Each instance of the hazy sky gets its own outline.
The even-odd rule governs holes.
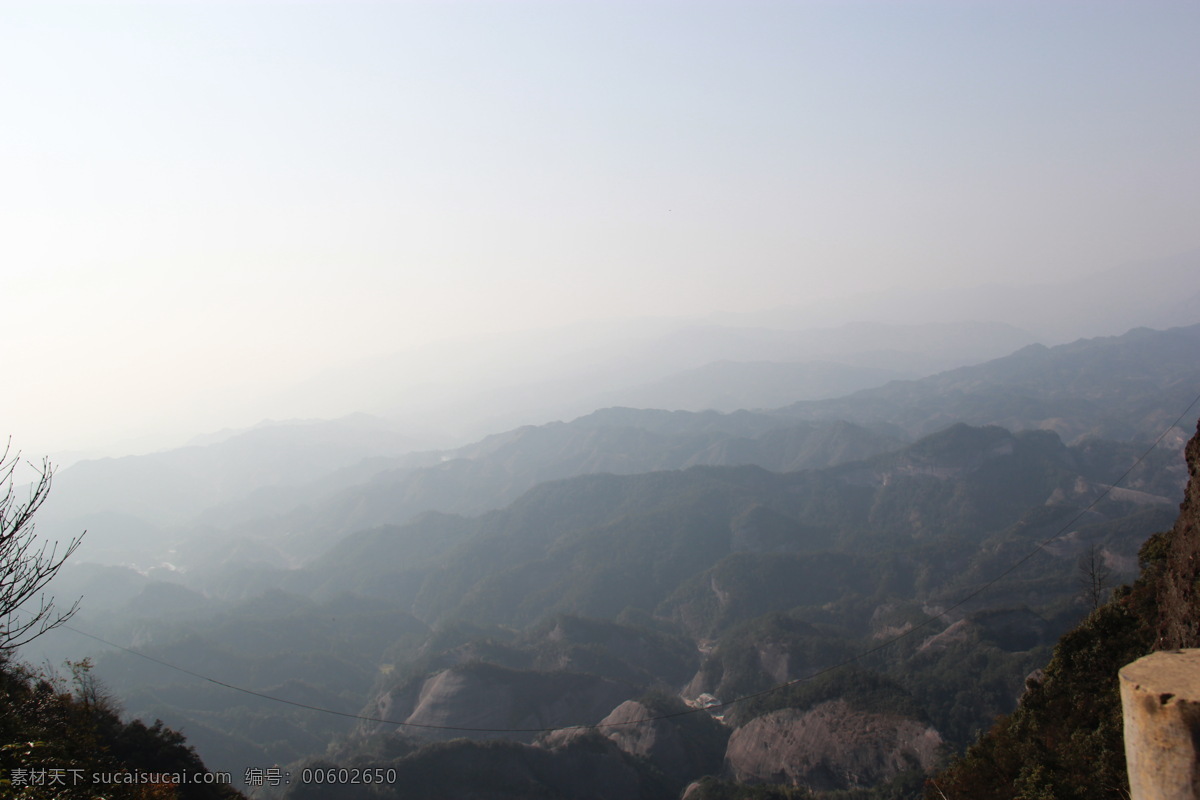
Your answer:
[[[290,2],[0,2],[0,262],[4,328],[0,428],[28,453],[98,445],[172,425],[195,426],[180,435],[254,420],[221,417],[220,409],[344,358],[380,354],[455,334],[533,328],[593,317],[748,310],[895,285],[1036,281],[1200,247],[1200,3],[1083,1],[823,2]]]

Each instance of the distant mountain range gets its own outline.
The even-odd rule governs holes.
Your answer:
[[[758,467],[705,467],[621,476],[602,474],[543,483],[507,507],[475,518],[428,515],[402,527],[388,526],[353,535],[295,578],[294,588],[319,586],[329,597],[343,591],[378,595],[410,606],[416,616],[430,622],[449,617],[521,626],[556,612],[612,619],[629,606],[683,620],[667,600],[692,576],[708,587],[705,570],[736,554],[763,554],[762,566],[788,564],[784,572],[795,574],[804,567],[796,554],[843,550],[854,557],[834,561],[800,584],[746,583],[745,590],[763,595],[750,606],[758,608],[810,596],[816,606],[832,600],[877,571],[858,561],[869,551],[916,551],[932,541],[940,543],[935,557],[949,570],[934,583],[955,585],[975,573],[979,542],[1019,524],[1030,509],[1041,507],[1058,491],[1064,509],[1086,502],[1117,476],[1135,447],[1066,448],[1053,432],[1010,433],[1000,428],[973,428],[960,424],[899,450],[839,466],[777,474]],[[1140,495],[1111,499],[1112,509],[1091,521],[1159,510],[1170,516],[1184,479],[1182,466],[1163,463],[1141,475]],[[693,631],[703,635],[714,623],[709,621]],[[948,564],[952,552],[965,561]],[[1117,549],[1130,553],[1138,541]]]
[[[358,363],[318,376],[292,392],[299,397],[328,398],[328,407],[355,407],[382,416],[456,432],[469,439],[513,427],[573,418],[609,405],[637,406],[669,400],[671,410],[763,408],[779,405],[781,386],[762,379],[769,377],[784,380],[800,392],[787,400],[814,399],[899,377],[920,376],[1001,356],[1038,340],[1033,334],[1002,323],[954,321],[897,325],[854,323],[802,329],[717,325],[694,320],[622,320],[557,330],[500,336],[485,342],[465,341]],[[757,380],[732,391],[713,380],[736,377],[734,371],[756,370]]]
[[[593,474],[542,483],[506,507],[475,517],[428,513],[408,523],[355,532],[303,570],[267,570],[258,565],[225,563],[219,581],[208,577],[208,597],[158,590],[152,581],[118,615],[84,615],[82,623],[173,663],[272,695],[342,711],[357,697],[366,716],[424,725],[525,729],[599,722],[619,705],[658,690],[701,704],[705,695],[728,700],[831,666],[871,642],[921,624],[928,629],[856,682],[883,681],[889,688],[858,697],[842,683],[768,705],[736,706],[725,713],[741,753],[781,735],[778,723],[824,726],[824,702],[848,701],[871,729],[897,735],[898,753],[929,733],[931,753],[945,741],[962,744],[990,717],[1009,708],[1022,682],[1060,630],[1079,616],[1074,580],[1078,555],[1092,545],[1115,565],[1129,562],[1146,533],[1170,523],[1183,476],[1177,453],[1162,449],[1134,477],[1134,489],[1084,510],[1138,453],[1139,445],[1089,442],[1067,448],[1054,433],[959,425],[896,450],[838,466],[779,473],[753,466],[692,468],[630,475]],[[296,710],[276,709],[266,723],[262,701],[226,697],[126,653],[103,657],[99,671],[138,713],[182,717],[210,763],[298,759],[311,739],[350,734],[343,720],[305,723]],[[943,619],[932,616],[982,586],[1082,512],[1071,533],[1016,575]],[[953,666],[981,646],[999,689],[972,696],[976,672]],[[854,780],[898,780],[896,771],[873,765]],[[868,758],[847,743],[849,759]],[[861,763],[891,763],[886,753]]]
[[[696,413],[611,409],[563,423],[523,427],[455,450],[406,453],[415,443],[365,415],[332,422],[275,425],[229,436],[216,443],[145,456],[83,462],[61,472],[41,523],[48,533],[64,539],[87,527],[92,531],[82,557],[118,564],[136,552],[141,560],[223,561],[213,551],[236,553],[230,538],[259,540],[254,552],[273,563],[291,563],[321,551],[342,535],[370,525],[401,522],[427,510],[473,514],[504,505],[541,481],[595,472],[633,473],[693,466],[751,464],[778,471],[826,466],[879,453],[959,421],[975,425],[998,425],[1012,430],[1050,429],[1072,443],[1089,436],[1118,440],[1145,440],[1157,434],[1193,398],[1200,383],[1200,326],[1162,331],[1139,329],[1118,337],[1085,340],[1052,348],[1032,344],[1006,357],[916,380],[898,381],[838,398],[796,403],[768,412]],[[1180,447],[1185,433],[1178,430],[1169,441]],[[203,536],[187,531],[198,524]]]
[[[1170,524],[1187,475],[1178,449],[1198,410],[1147,451],[1200,391],[1200,326],[1024,348],[989,362],[770,410],[702,411],[607,408],[564,422],[515,428],[451,450],[418,451],[385,423],[367,418],[276,426],[220,436],[208,444],[147,456],[82,464],[63,470],[54,490],[62,509],[49,521],[90,527],[108,564],[70,564],[53,591],[84,597],[80,628],[222,682],[307,705],[399,723],[490,729],[470,743],[442,741],[455,731],[394,736],[374,725],[237,695],[124,652],[97,656],[97,671],[134,713],[182,724],[210,764],[319,763],[393,764],[432,786],[457,786],[446,765],[473,759],[519,775],[506,799],[569,790],[571,769],[609,768],[646,798],[676,798],[687,782],[708,774],[713,798],[727,782],[775,780],[832,791],[872,785],[899,792],[915,778],[897,765],[928,767],[946,750],[963,747],[997,714],[1012,710],[1028,673],[1045,662],[1055,638],[1088,610],[1079,590],[1080,557],[1090,553],[1114,579],[1134,573],[1141,541]],[[530,729],[602,722],[627,727],[639,709],[688,714],[688,705],[719,710],[654,729],[671,747],[617,734],[535,736]],[[826,670],[894,638],[895,644],[840,671],[763,695],[761,691]],[[792,742],[832,742],[829,769],[800,759]],[[45,645],[74,658],[89,653],[60,630]],[[140,573],[118,565],[137,547],[145,560]]]
[[[417,441],[393,430],[383,421],[360,414],[334,421],[306,421],[264,425],[245,431],[212,436],[209,442],[143,456],[82,461],[58,472],[54,478],[54,500],[46,505],[38,520],[44,534],[54,538],[70,538],[86,528],[90,531],[79,559],[118,563],[134,557],[145,564],[145,552],[162,549],[167,529],[188,522],[208,508],[267,487],[304,484],[373,456],[393,456],[413,450]]]
[[[353,408],[451,433],[464,442],[506,428],[572,418],[609,405],[643,406],[671,399],[673,408],[731,410],[720,403],[734,399],[744,408],[766,408],[782,404],[772,390],[760,395],[745,390],[735,399],[720,391],[704,398],[665,391],[679,382],[689,388],[698,378],[687,374],[720,362],[797,364],[822,362],[893,371],[910,378],[994,359],[1036,341],[1051,346],[1086,338],[1117,335],[1141,325],[1160,328],[1200,324],[1200,250],[1048,284],[965,286],[928,290],[891,289],[756,312],[726,313],[694,318],[636,318],[590,321],[560,328],[446,342],[344,365],[277,394],[276,407],[305,409],[296,416],[331,416]],[[796,395],[792,400],[819,399],[823,394]]]
[[[878,386],[893,380],[918,377],[923,371],[901,371],[905,359],[897,357],[889,369],[833,362],[813,361],[795,363],[764,361],[718,361],[640,386],[598,395],[594,399],[595,406],[603,407],[616,406],[695,411],[712,410],[729,412],[741,409],[773,408],[798,401],[839,397],[859,390]],[[886,357],[880,353],[879,360],[886,361]]]
[[[1120,336],[1083,340],[1051,348],[1033,344],[1005,357],[913,381],[896,382],[841,398],[796,404],[778,410],[781,419],[843,419],[892,431],[899,436],[921,436],[956,422],[983,425],[996,424],[1015,430],[1034,428],[1054,430],[1070,442],[1089,436],[1123,440],[1152,438],[1175,420],[1200,391],[1200,325],[1161,331],[1139,328]],[[1178,429],[1171,442],[1182,447],[1187,428]]]

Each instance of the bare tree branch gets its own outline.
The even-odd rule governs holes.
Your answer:
[[[44,458],[40,467],[26,461],[39,475],[31,484],[27,498],[23,501],[19,498],[14,479],[16,469],[21,462],[19,452],[10,457],[11,442],[0,456],[0,531],[0,652],[11,650],[32,640],[67,621],[78,609],[78,600],[65,613],[55,609],[53,598],[47,599],[42,591],[80,544],[83,534],[72,539],[61,551],[57,542],[38,542],[33,517],[48,497],[53,475],[53,466]]]
[[[1080,557],[1078,563],[1079,582],[1085,601],[1090,603],[1092,610],[1097,608],[1106,601],[1111,587],[1110,579],[1112,571],[1107,565],[1102,549],[1093,544]]]

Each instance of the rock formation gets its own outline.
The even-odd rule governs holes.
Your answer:
[[[726,755],[727,763],[735,778],[742,782],[804,785],[816,790],[833,790],[869,786],[886,781],[913,767],[931,769],[937,759],[942,740],[936,729],[915,720],[896,715],[858,711],[842,700],[832,700],[807,711],[784,709],[757,718],[732,733]]]

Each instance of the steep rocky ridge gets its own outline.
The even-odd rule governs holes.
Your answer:
[[[1195,647],[1200,643],[1200,593],[1195,589],[1200,583],[1200,427],[1197,434],[1187,445],[1186,454],[1190,477],[1178,518],[1168,536],[1169,550],[1161,579],[1157,587],[1157,600],[1160,611],[1156,649]]]

